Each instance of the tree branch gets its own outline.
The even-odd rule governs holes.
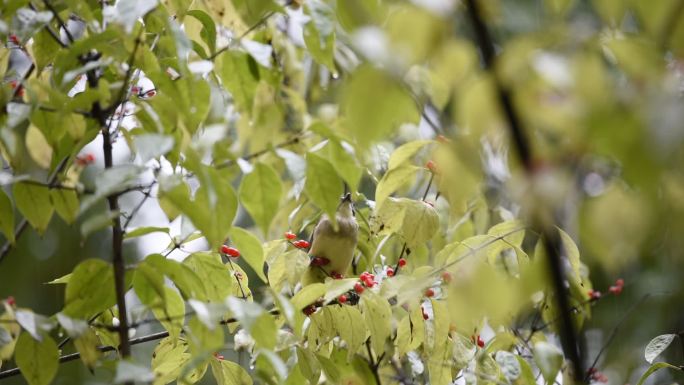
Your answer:
[[[538,213],[533,220],[534,227],[539,227],[548,262],[549,269],[557,307],[561,316],[559,332],[562,346],[566,357],[572,362],[575,382],[584,382],[583,360],[578,338],[572,318],[570,303],[566,289],[561,257],[563,253],[563,248],[559,233],[554,226],[542,223],[541,217]],[[496,88],[498,100],[508,124],[515,148],[519,158],[528,176],[533,176],[534,172],[533,158],[530,145],[523,129],[522,122],[513,104],[510,90],[506,87],[498,77],[495,65],[495,51],[493,42],[486,25],[481,15],[477,0],[466,0],[468,12],[482,56],[485,68],[493,76]]]

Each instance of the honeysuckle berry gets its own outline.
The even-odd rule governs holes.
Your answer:
[[[434,296],[435,295],[435,291],[431,288],[429,288],[424,292],[425,296],[429,298]]]
[[[590,290],[589,289],[588,294],[591,300],[596,300],[600,298],[601,298],[601,292],[599,291],[594,290]]]
[[[452,274],[447,271],[443,271],[445,272],[442,272],[441,277],[444,282],[447,283],[451,282],[452,278]]]
[[[623,288],[623,286],[610,286],[609,288],[609,292],[614,295],[619,295],[621,292]]]
[[[222,253],[234,258],[240,257],[240,253],[238,249],[233,247],[230,247],[226,245],[222,245],[224,246],[221,246],[221,251]]]
[[[293,245],[298,248],[302,249],[309,248],[310,245],[308,241],[304,240],[299,240],[294,242],[293,241]]]
[[[405,267],[407,263],[406,259],[402,258],[401,257],[398,261],[398,266],[403,268],[404,267]]]
[[[338,297],[338,301],[341,305],[342,304],[346,303],[348,299],[346,295],[343,294]]]
[[[436,163],[432,160],[430,160],[426,163],[425,167],[433,173],[436,173],[437,169]]]
[[[478,335],[477,338],[477,345],[481,348],[483,348],[485,345],[485,343],[483,339]]]
[[[620,278],[616,280],[615,285],[620,287],[624,286],[624,279]]]
[[[394,269],[390,267],[388,267],[386,271],[386,275],[389,277],[393,277],[394,275]]]
[[[335,271],[331,272],[331,277],[334,279],[343,279],[344,277],[343,275]]]
[[[363,285],[362,284],[357,282],[354,286],[354,290],[357,294],[361,294],[363,293],[365,289]]]
[[[8,296],[5,300],[8,305],[13,307],[14,306],[16,305],[16,301],[14,297],[12,296]]]
[[[16,34],[10,34],[8,38],[9,38],[10,42],[11,42],[17,45],[20,45],[20,42]]]
[[[291,240],[295,239],[298,236],[292,232],[289,231],[284,234],[284,235],[286,239]]]
[[[315,257],[311,259],[310,265],[315,266],[324,266],[330,263],[330,260],[326,258],[320,257]]]

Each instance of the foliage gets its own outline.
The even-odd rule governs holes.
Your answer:
[[[4,3],[0,15],[0,70],[6,75],[0,94],[0,153],[5,167],[0,173],[0,233],[5,237],[0,262],[22,256],[12,250],[29,227],[42,236],[67,223],[69,235],[84,243],[102,233],[112,237],[92,255],[63,257],[71,273],[47,281],[64,289],[59,311],[46,316],[6,298],[0,313],[0,378],[20,373],[30,385],[50,384],[59,376],[59,363],[76,357],[104,383],[192,384],[211,377],[218,384],[449,384],[461,377],[468,383],[524,384],[604,380],[596,368],[603,349],[570,362],[596,303],[623,290],[621,278],[603,294],[593,288],[589,267],[613,276],[657,246],[680,266],[682,238],[670,236],[684,230],[683,136],[681,132],[684,29],[681,1],[577,1],[239,0],[119,0],[115,1],[17,0]],[[334,219],[341,194],[352,192],[360,230],[353,265],[344,277],[302,287],[301,279],[312,258],[286,231],[306,239],[323,213]],[[647,344],[645,357],[649,364],[638,385],[661,367],[681,371],[681,366],[653,362],[677,337],[666,333]],[[164,214],[162,223],[140,223],[135,216],[150,207]],[[150,239],[166,240],[140,259],[129,245],[150,244]],[[155,344],[151,358],[130,353],[142,343]],[[497,39],[496,62],[489,64],[486,54],[492,35]],[[492,32],[490,37],[471,27],[479,21]]]

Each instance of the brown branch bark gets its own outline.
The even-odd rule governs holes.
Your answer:
[[[573,368],[573,377],[576,382],[580,383],[584,382],[583,359],[577,332],[573,321],[570,303],[565,285],[565,280],[562,263],[563,248],[559,233],[555,227],[541,220],[542,216],[538,213],[533,220],[533,226],[539,229],[548,261],[549,272],[553,289],[555,301],[560,314],[559,334],[564,353],[567,359],[571,361]],[[530,177],[534,175],[534,170],[532,150],[528,139],[523,128],[522,121],[513,104],[511,92],[497,76],[495,58],[496,60],[494,44],[480,11],[477,0],[466,0],[468,15],[471,21],[477,43],[481,52],[485,68],[493,77],[496,85],[497,97],[508,126],[516,152],[525,171]]]

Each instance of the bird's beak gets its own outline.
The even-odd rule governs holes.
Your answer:
[[[352,198],[351,193],[346,193],[343,197],[341,201],[344,202],[352,202]]]

